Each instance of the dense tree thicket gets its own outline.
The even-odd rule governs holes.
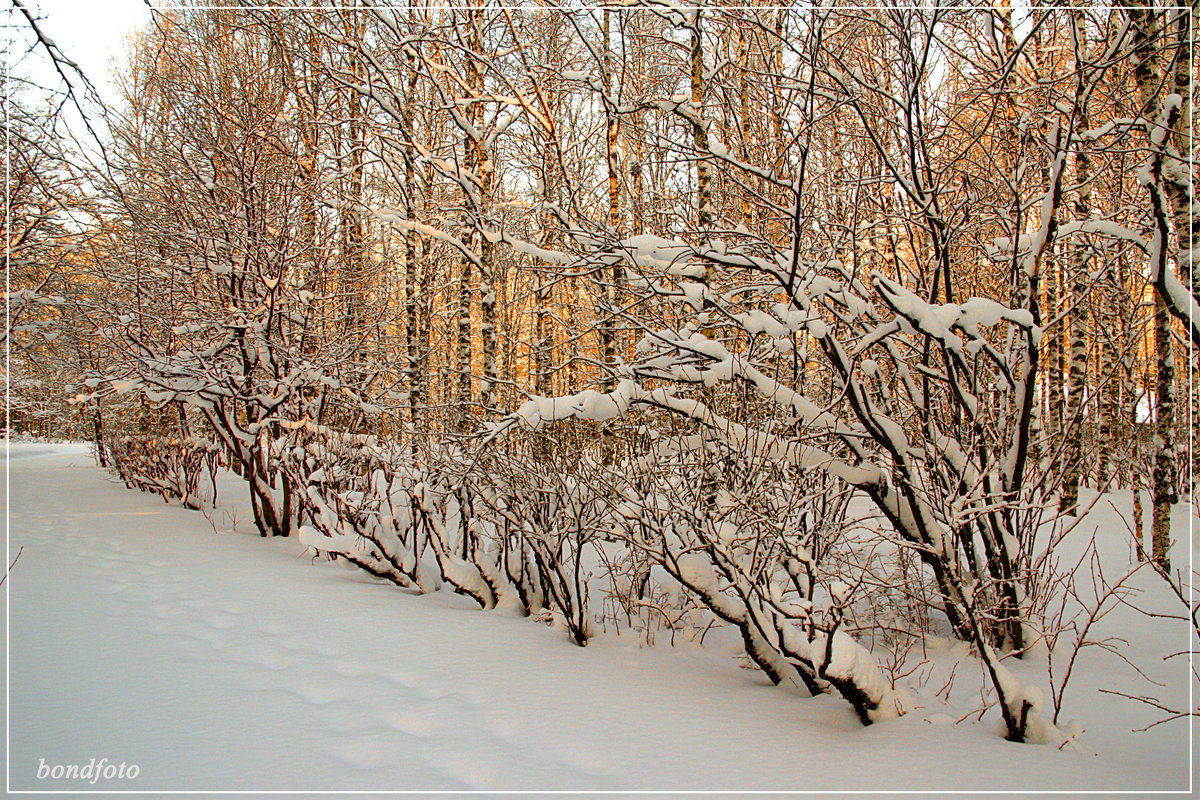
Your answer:
[[[6,334],[31,349],[41,304],[55,307],[73,348],[54,377],[15,385],[29,409],[43,385],[75,400],[76,418],[128,482],[201,505],[219,457],[247,481],[261,534],[288,535],[400,585],[430,592],[445,585],[489,608],[502,604],[558,620],[581,646],[600,621],[648,633],[715,620],[739,632],[748,655],[775,683],[844,696],[865,723],[905,711],[876,659],[934,631],[971,643],[990,682],[1009,739],[1055,740],[1058,709],[1015,680],[1002,661],[1037,651],[1054,635],[1046,608],[1061,580],[1053,548],[1081,512],[1080,486],[1149,492],[1154,531],[1137,545],[1169,577],[1171,502],[1195,489],[1189,442],[1199,328],[1188,12],[1145,4],[1114,11],[1085,4],[1033,12],[996,7],[590,9],[380,5],[269,10],[233,4],[162,11],[132,44],[104,169],[94,171],[66,247],[41,232],[38,182],[13,184],[11,258],[33,265],[10,276],[29,319]],[[19,136],[10,158],[47,182],[49,150]],[[65,260],[75,277],[61,296],[45,290]],[[12,424],[35,427],[21,405]]]

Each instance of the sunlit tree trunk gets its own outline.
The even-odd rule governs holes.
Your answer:
[[[619,101],[613,69],[613,53],[611,23],[611,12],[606,9],[602,16],[602,64],[604,92],[607,96],[604,100],[608,201],[608,223],[613,239],[621,239],[620,195],[620,155],[618,147],[620,131],[619,119],[612,105]],[[611,391],[614,384],[614,373],[618,359],[618,347],[615,310],[620,300],[620,285],[623,279],[622,260],[614,254],[604,279],[603,296],[605,301],[598,326],[605,368],[601,376],[601,389],[606,392]],[[606,445],[611,426],[605,426]]]
[[[417,441],[415,430],[425,399],[423,390],[424,356],[421,345],[423,333],[419,330],[418,305],[418,289],[417,234],[411,226],[404,230],[405,292],[405,342],[406,382],[408,393],[408,428],[411,447],[415,450]],[[413,144],[415,140],[414,111],[417,87],[416,55],[410,51],[406,56],[408,94],[411,101],[402,107],[401,128],[403,147],[404,185],[403,189],[406,218],[411,221],[416,219],[416,196],[417,184]]]
[[[691,104],[693,136],[693,143],[697,154],[696,161],[697,219],[701,244],[707,243],[714,221],[710,167],[705,154],[708,149],[708,134],[703,118],[703,105],[705,85],[702,26],[702,10],[698,6],[693,12],[691,28]]]
[[[1172,466],[1174,399],[1173,395],[1174,369],[1167,301],[1157,284],[1154,290],[1154,316],[1153,321],[1155,358],[1153,468],[1151,492],[1153,512],[1151,557],[1161,568],[1170,568],[1170,519],[1174,479]],[[1158,64],[1160,30],[1158,12],[1150,3],[1140,2],[1132,5],[1127,11],[1131,25],[1135,77],[1142,104],[1141,117],[1150,122],[1148,132],[1159,116],[1159,84],[1162,77]],[[1156,206],[1159,241],[1152,258],[1160,258],[1159,263],[1153,267],[1156,271],[1166,269],[1163,235],[1166,226],[1165,209]],[[1151,153],[1151,160],[1158,157]]]
[[[1069,398],[1064,459],[1064,479],[1059,509],[1065,513],[1075,514],[1083,468],[1082,441],[1084,427],[1088,424],[1087,339],[1086,323],[1091,244],[1080,238],[1073,243],[1070,260],[1071,282],[1069,325]],[[1081,131],[1088,128],[1088,110],[1084,86],[1087,63],[1088,40],[1084,12],[1076,6],[1071,13],[1072,33],[1076,55],[1077,89],[1074,96],[1073,115]],[[1077,188],[1073,212],[1076,220],[1083,222],[1091,217],[1091,160],[1085,139],[1077,136],[1074,155]]]

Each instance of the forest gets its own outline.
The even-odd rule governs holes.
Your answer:
[[[316,558],[343,562],[411,593],[450,592],[547,623],[581,648],[602,631],[658,642],[702,642],[711,629],[737,637],[749,666],[796,695],[840,697],[864,726],[904,715],[911,704],[897,682],[933,640],[960,642],[1007,740],[1061,745],[1079,736],[1068,724],[1072,666],[1084,648],[1121,649],[1089,631],[1147,575],[1198,639],[1188,523],[1171,525],[1172,509],[1195,502],[1200,266],[1191,111],[1195,10],[1140,0],[1118,10],[1094,4],[775,5],[355,3],[255,4],[230,1],[157,9],[116,68],[120,101],[98,109],[93,87],[26,11],[32,53],[49,59],[64,79],[50,106],[18,69],[5,84],[8,435],[92,441],[96,460],[126,484],[203,513],[217,502],[218,473],[238,475],[261,537],[296,537]],[[1131,556],[1123,571],[1102,571],[1082,518],[1119,495]],[[1035,658],[1050,664],[1048,691],[1021,679],[1012,665]],[[1199,713],[1146,690],[1166,721]],[[69,109],[83,110],[86,132],[63,121]]]

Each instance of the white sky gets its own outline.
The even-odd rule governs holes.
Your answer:
[[[41,17],[39,25],[67,56],[77,63],[107,101],[114,97],[109,77],[110,62],[114,57],[121,58],[126,36],[150,21],[150,11],[143,0],[27,0],[27,5]],[[59,81],[42,54],[20,63],[16,68],[25,70],[30,78],[40,83],[56,86]],[[13,23],[19,26],[23,24],[23,18],[14,16]]]

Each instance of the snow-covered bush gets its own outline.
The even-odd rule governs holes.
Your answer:
[[[128,487],[159,494],[166,500],[178,499],[184,507],[195,510],[214,505],[217,498],[217,473],[220,462],[220,449],[214,441],[191,437],[187,438],[122,436],[114,440],[107,440],[104,444],[109,465]]]
[[[630,463],[614,508],[612,535],[668,573],[721,620],[737,628],[750,658],[776,683],[818,694],[832,687],[850,703],[865,723],[903,713],[903,702],[883,678],[871,654],[846,633],[843,624],[863,585],[853,586],[828,570],[832,553],[844,547],[848,490],[821,473],[805,473],[770,459],[742,457],[727,444],[699,433],[659,437],[644,456]]]
[[[722,443],[692,434],[657,441],[637,460],[606,464],[600,454],[537,440],[471,456],[447,449],[416,470],[408,452],[359,437],[324,432],[288,449],[287,468],[305,489],[307,524],[301,527],[301,540],[315,550],[351,562],[371,574],[425,592],[445,585],[476,600],[482,608],[507,607],[556,621],[577,645],[585,645],[595,624],[595,606],[604,606],[615,592],[631,629],[663,624],[650,610],[671,584],[690,599],[678,605],[707,609],[710,622],[735,627],[750,656],[774,681],[816,694],[832,688],[842,694],[865,722],[900,714],[904,707],[867,650],[846,632],[845,620],[870,604],[873,590],[865,579],[853,586],[829,573],[825,564],[839,564],[848,490],[786,466],[739,462]],[[694,478],[711,471],[723,487],[709,497],[710,482]]]
[[[319,430],[285,450],[285,468],[303,491],[301,540],[315,550],[348,560],[378,577],[427,593],[444,585],[475,600],[482,608],[509,607],[527,614],[541,612],[551,603],[576,643],[586,643],[590,622],[586,606],[587,591],[580,586],[579,536],[591,536],[596,527],[576,514],[573,527],[560,526],[559,511],[572,507],[581,512],[588,505],[566,491],[567,505],[560,504],[562,485],[536,488],[538,480],[554,481],[558,473],[536,473],[514,463],[491,461],[485,470],[453,447],[426,453],[421,469],[414,467],[410,451],[380,445],[371,438]]]
[[[481,477],[476,479],[480,497],[495,520],[494,531],[503,556],[502,568],[509,580],[519,587],[531,585],[533,592],[521,598],[527,611],[534,612],[536,604],[546,604],[558,616],[577,645],[585,645],[593,627],[590,584],[593,571],[602,569],[598,551],[599,541],[609,524],[611,486],[608,471],[594,452],[581,451],[559,443],[544,444],[535,440],[533,448],[511,448],[506,452],[488,454],[478,461]]]
[[[379,445],[372,436],[340,434],[319,427],[310,431],[299,427],[293,436],[279,442],[275,449],[288,480],[298,488],[297,514],[301,541],[314,549],[348,561],[375,576],[423,592],[436,590],[440,584],[436,571],[420,561],[419,522],[423,484],[399,448]]]

